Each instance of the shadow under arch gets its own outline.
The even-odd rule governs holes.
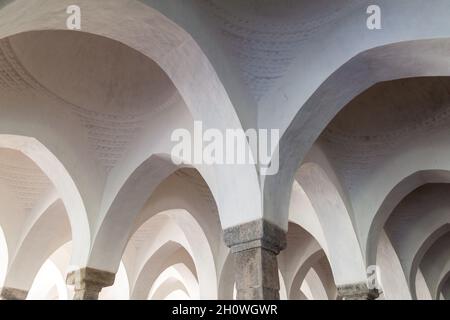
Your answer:
[[[448,272],[450,272],[450,247],[448,244],[450,240],[450,232],[443,235],[433,243],[432,247],[428,249],[421,261],[417,271],[416,288],[418,299],[422,297],[421,293],[422,293],[421,289],[425,286],[428,291],[430,298],[435,299],[439,299],[439,286],[442,282]]]
[[[376,263],[376,258],[378,243],[383,227],[394,209],[407,195],[420,186],[430,183],[450,183],[450,171],[444,170],[421,170],[423,171],[418,171],[406,177],[401,181],[387,194],[372,221],[367,239],[366,248],[366,266],[375,265]]]
[[[442,226],[436,230],[424,241],[415,255],[412,264],[410,273],[408,279],[410,289],[413,301],[417,299],[416,280],[417,273],[421,262],[426,253],[439,238],[446,234],[450,232],[450,223],[446,223],[448,224]]]
[[[441,280],[437,288],[437,291],[435,297],[436,300],[439,300],[441,292],[443,295],[443,291],[446,285],[448,287],[450,279],[450,271],[446,273]],[[449,299],[450,299],[450,297],[446,297],[444,294],[444,298]]]

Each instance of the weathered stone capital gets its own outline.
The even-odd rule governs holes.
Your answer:
[[[224,230],[224,240],[227,246],[230,247],[232,252],[234,253],[255,248],[262,248],[277,254],[286,247],[286,232],[277,226],[263,219],[259,219],[243,224],[229,228]]]
[[[374,300],[379,297],[379,293],[378,289],[374,288],[370,289],[366,283],[362,282],[360,283],[350,284],[337,286],[338,295],[338,299],[347,300]]]
[[[0,288],[0,300],[25,300],[28,294],[28,291],[14,288],[6,287],[2,287],[4,288]]]
[[[82,282],[87,283],[96,284],[102,287],[107,287],[113,285],[115,278],[115,274],[110,272],[96,269],[87,267],[81,269],[70,272],[67,276],[67,284],[76,286]]]
[[[66,281],[68,285],[75,285],[75,293],[74,300],[92,300],[97,299],[100,292],[104,287],[108,287],[114,284],[115,274],[110,272],[105,271],[87,267],[72,272],[68,274]]]

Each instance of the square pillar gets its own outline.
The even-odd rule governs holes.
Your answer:
[[[224,239],[234,258],[234,265],[237,294],[237,300],[279,300],[279,283],[277,255],[286,247],[286,232],[278,227],[262,219],[237,226],[224,230]]]
[[[108,287],[114,284],[115,274],[110,272],[100,270],[92,268],[87,267],[72,272],[68,274],[67,279],[67,284],[75,286],[74,300],[98,300],[99,294],[104,287]]]

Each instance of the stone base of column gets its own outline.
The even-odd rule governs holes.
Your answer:
[[[257,220],[252,222],[227,229],[224,232],[225,243],[229,246],[234,257],[236,287],[238,300],[279,300],[279,282],[277,256],[281,250],[285,248],[286,244],[286,232],[264,220]]]
[[[0,288],[0,300],[25,300],[28,294],[28,291],[24,290],[7,287],[2,287],[4,288]]]
[[[338,299],[343,300],[374,300],[378,298],[380,293],[379,293],[378,289],[374,288],[375,289],[369,289],[366,283],[357,283],[355,284],[342,285],[337,287],[338,295]]]
[[[75,286],[74,300],[98,300],[99,294],[104,287],[108,287],[114,284],[115,274],[110,272],[105,271],[87,267],[72,272],[68,274],[67,279],[67,284]]]

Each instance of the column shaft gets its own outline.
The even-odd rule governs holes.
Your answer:
[[[254,248],[234,253],[237,296],[237,300],[279,300],[279,283],[278,270],[277,255],[274,253],[261,247]]]
[[[264,220],[257,220],[252,222],[227,229],[224,232],[225,243],[231,248],[231,253],[234,259],[234,265],[237,294],[237,299],[242,300],[279,300],[279,281],[277,256],[281,250],[285,248],[286,244],[286,232]]]

